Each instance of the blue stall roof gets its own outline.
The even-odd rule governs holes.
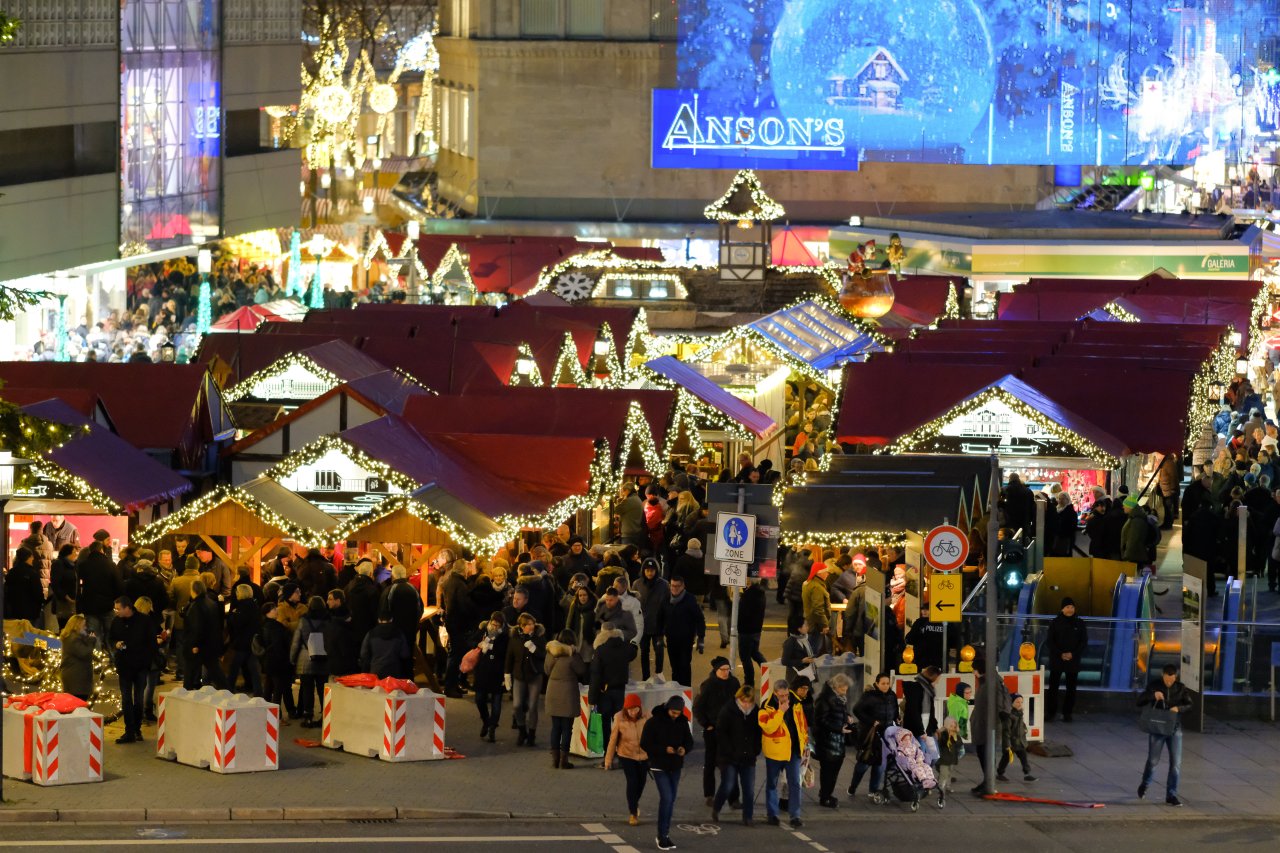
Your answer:
[[[764,317],[748,325],[751,330],[785,354],[820,370],[835,369],[849,361],[861,358],[872,352],[882,351],[883,347],[872,333],[847,317],[815,300],[808,300]]]

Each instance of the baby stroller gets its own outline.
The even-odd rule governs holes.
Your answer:
[[[890,795],[899,802],[908,803],[912,812],[918,811],[920,799],[937,786],[935,776],[918,743],[909,730],[899,726],[890,726],[883,736],[884,786],[880,795],[880,803],[890,802]]]

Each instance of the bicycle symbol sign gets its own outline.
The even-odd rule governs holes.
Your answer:
[[[961,567],[968,555],[969,545],[967,534],[953,525],[941,525],[931,530],[926,536],[924,542],[925,559],[934,569],[942,571],[951,571]]]

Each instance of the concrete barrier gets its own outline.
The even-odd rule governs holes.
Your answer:
[[[848,701],[851,706],[861,694],[862,660],[852,653],[847,653],[840,655],[824,655],[813,661],[812,695],[816,697],[820,693],[823,686],[835,674],[842,673],[849,676],[854,682]],[[778,660],[762,663],[760,679],[757,684],[758,702],[762,704],[773,696],[772,681],[786,678],[786,667]]]
[[[157,719],[156,757],[222,773],[238,773],[277,770],[279,765],[279,707],[260,698],[218,690],[208,686],[194,692],[178,688],[160,697]]]
[[[445,758],[445,702],[443,696],[424,689],[411,695],[395,689],[389,693],[377,688],[369,689],[330,683],[325,686],[322,710],[322,743],[327,747],[393,762],[436,760]]]
[[[29,781],[42,786],[50,786],[103,781],[103,717],[84,707],[67,714],[34,708],[20,709],[5,707],[3,775]]]
[[[1003,671],[999,673],[1011,695],[1020,693],[1024,698],[1023,714],[1027,726],[1029,742],[1042,742],[1045,738],[1044,703],[1045,671],[1041,669],[1030,671]],[[941,675],[935,685],[935,713],[940,725],[946,716],[946,698],[952,694],[960,683],[967,683],[973,690],[970,695],[971,703],[976,699],[976,677],[974,673],[962,673],[951,672]],[[894,673],[894,689],[900,700],[903,696],[902,681],[914,679],[915,675],[901,675]],[[972,728],[966,741],[971,741]]]
[[[672,696],[678,696],[684,701],[684,714],[692,728],[692,709],[693,693],[692,688],[673,682],[663,680],[661,676],[656,676],[647,681],[639,682],[629,682],[626,689],[626,695],[640,695],[644,712],[651,713],[655,706],[664,702]],[[589,751],[588,746],[588,732],[591,712],[588,700],[588,687],[582,686],[580,690],[580,713],[574,722],[570,750],[573,755],[588,758],[600,758],[604,753]]]

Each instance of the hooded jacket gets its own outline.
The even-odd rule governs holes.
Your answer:
[[[639,602],[643,613],[644,631],[645,635],[653,635],[660,634],[659,627],[659,620],[662,604],[670,598],[668,582],[656,573],[652,580],[647,580],[643,574],[632,583],[632,590]]]
[[[721,711],[725,706],[734,702],[734,697],[741,685],[737,678],[731,674],[727,679],[719,679],[714,672],[701,683],[697,696],[694,698],[692,710],[693,718],[705,729],[714,728]]]
[[[580,703],[580,684],[587,674],[587,666],[574,648],[556,640],[551,640],[546,645],[546,654],[544,660],[544,671],[548,678],[545,694],[546,712],[549,716],[578,718]]]
[[[641,747],[648,757],[649,768],[660,771],[679,771],[684,765],[684,756],[677,753],[682,748],[686,754],[693,748],[693,741],[688,721],[681,715],[673,719],[667,709],[665,703],[655,706],[641,733]],[[673,752],[667,753],[668,747],[672,748]]]
[[[384,622],[377,625],[365,635],[359,652],[360,669],[364,672],[372,672],[380,678],[390,677],[403,678],[408,677],[411,659],[409,647],[403,633],[391,622]]]
[[[802,592],[802,601],[804,617],[810,628],[811,633],[820,634],[830,626],[831,608],[831,601],[825,578],[815,576],[803,583]]]
[[[631,612],[624,607],[620,597],[617,606],[610,609],[607,605],[606,600],[602,598],[595,607],[595,619],[600,624],[610,623],[615,628],[621,631],[623,640],[629,643],[637,637],[637,627]]]

